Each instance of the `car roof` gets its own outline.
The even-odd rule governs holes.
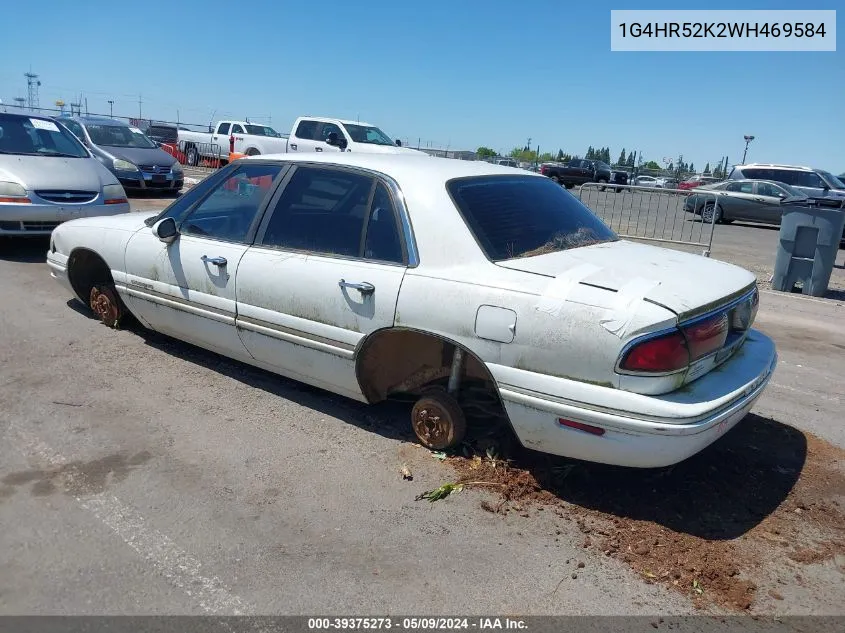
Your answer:
[[[420,244],[437,245],[420,254],[421,264],[429,268],[450,268],[463,264],[480,264],[488,260],[477,246],[475,239],[457,210],[446,188],[446,183],[457,178],[489,176],[509,176],[521,179],[537,178],[549,182],[545,176],[515,167],[508,167],[481,161],[469,161],[412,154],[375,154],[346,152],[316,153],[306,155],[272,154],[244,158],[239,160],[320,165],[332,165],[370,170],[388,177],[395,181],[401,190],[404,203],[411,218],[415,238]]]
[[[377,127],[372,124],[366,122],[341,119],[334,117],[311,116],[309,115],[300,117],[303,121],[304,119],[322,122],[340,123],[346,125],[355,125],[369,127]]]
[[[751,168],[758,168],[762,167],[767,168],[787,169],[805,171],[815,171],[815,169],[807,166],[761,163],[750,163],[752,164],[738,165],[735,167],[739,169],[750,167]]]
[[[123,127],[129,127],[128,123],[118,120],[105,117],[98,117],[68,116],[64,116],[59,118],[60,121],[70,119],[83,124],[112,126]]]

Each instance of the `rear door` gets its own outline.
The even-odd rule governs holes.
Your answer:
[[[254,243],[241,261],[237,277],[238,327],[244,345],[258,362],[284,375],[358,399],[363,398],[357,381],[354,358],[356,346],[368,334],[394,325],[397,297],[409,258],[397,198],[389,184],[368,173],[334,167],[298,166],[271,202]]]
[[[288,152],[306,153],[314,152],[318,143],[318,130],[319,122],[311,119],[300,119],[294,130],[293,134],[290,138],[288,144]]]
[[[256,232],[263,208],[283,167],[277,164],[255,163],[250,161],[233,168],[213,181],[211,187],[186,194],[186,206],[174,204],[174,217],[179,227],[179,236],[170,244],[163,243],[149,230],[138,231],[129,241],[125,255],[127,293],[132,310],[153,329],[234,358],[244,358],[248,356],[235,328],[235,283],[238,266]]]

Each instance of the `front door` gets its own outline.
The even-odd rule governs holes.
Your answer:
[[[266,213],[254,245],[242,258],[237,275],[238,328],[244,345],[257,361],[286,376],[359,399],[363,399],[355,373],[354,352],[359,342],[370,333],[393,326],[398,295],[408,259],[395,202],[388,186],[372,175],[346,169],[299,166],[281,192],[277,192]]]
[[[318,135],[319,140],[316,144],[315,149],[318,152],[328,151],[329,152],[338,152],[342,151],[340,147],[336,145],[330,145],[327,141],[330,134],[335,134],[337,139],[341,140],[346,138],[344,132],[337,124],[328,122],[320,123],[320,127]]]
[[[132,309],[150,328],[234,358],[248,357],[235,328],[236,307],[235,283],[238,266],[256,230],[265,201],[283,167],[262,163],[248,163],[232,169],[227,177],[218,180],[177,220],[180,235],[170,244],[163,243],[149,230],[141,230],[130,239],[125,255],[126,273],[126,293]]]

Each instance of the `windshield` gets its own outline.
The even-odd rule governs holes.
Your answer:
[[[85,126],[92,141],[96,145],[113,147],[136,148],[145,148],[149,149],[158,147],[137,128],[132,128],[127,126],[86,124]]]
[[[379,145],[395,145],[395,143],[383,132],[378,128],[372,126],[368,126],[349,124],[344,124],[344,126],[354,142]]]
[[[78,158],[89,157],[88,152],[80,142],[68,131],[63,127],[48,119],[24,117],[0,113],[0,153],[5,154],[45,156],[58,156]]]
[[[270,127],[266,126],[249,124],[245,125],[247,133],[252,135],[272,137],[280,137],[280,134]]]
[[[496,261],[533,256],[605,242],[615,241],[619,238],[580,201],[552,180],[530,176],[484,176],[457,179],[447,183],[447,188],[466,223],[489,259]]]
[[[841,190],[845,190],[845,184],[837,177],[828,172],[824,171],[817,171],[822,177],[829,185],[832,189]]]

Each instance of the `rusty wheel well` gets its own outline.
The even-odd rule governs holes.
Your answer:
[[[497,384],[484,363],[468,349],[450,340],[433,334],[406,328],[389,328],[374,333],[365,340],[356,357],[356,372],[362,392],[370,403],[380,402],[392,396],[418,395],[424,388],[436,385],[447,386],[454,352],[457,347],[464,352],[461,375],[460,401],[467,413],[508,419],[499,394]]]
[[[105,284],[113,285],[113,279],[109,267],[99,255],[92,251],[85,249],[76,249],[71,254],[68,260],[68,274],[69,280],[78,298],[87,306],[92,288],[96,285]]]

